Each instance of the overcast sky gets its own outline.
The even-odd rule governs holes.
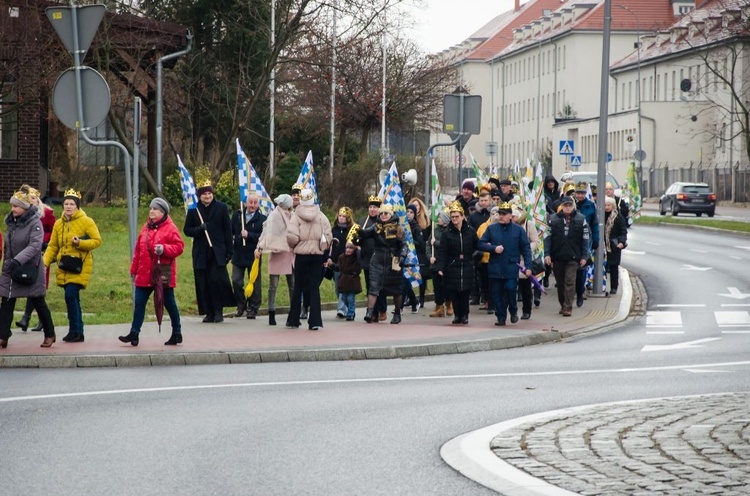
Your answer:
[[[415,23],[412,37],[419,42],[428,53],[435,53],[448,48],[462,41],[479,29],[497,15],[513,8],[514,0],[421,0],[423,7],[413,7],[409,8]],[[521,0],[522,5],[529,0]]]

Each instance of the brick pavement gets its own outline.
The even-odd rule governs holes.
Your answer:
[[[750,494],[750,393],[732,393],[625,402],[563,410],[541,418],[515,425],[497,434],[489,444],[493,453],[505,462],[552,486],[536,490],[517,491],[512,494],[562,494],[566,491],[582,495],[616,495],[645,496],[710,495],[737,496]]]

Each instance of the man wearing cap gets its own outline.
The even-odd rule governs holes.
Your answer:
[[[490,253],[488,269],[490,285],[490,292],[494,299],[496,320],[496,325],[502,326],[506,325],[506,319],[509,312],[511,323],[516,323],[518,319],[517,295],[519,271],[519,264],[522,260],[531,260],[530,244],[526,232],[518,225],[512,222],[512,205],[506,202],[500,204],[496,212],[498,222],[488,226],[479,241],[478,250]],[[527,277],[531,275],[531,270],[525,267],[525,273]]]
[[[246,298],[244,293],[245,283],[244,279],[245,273],[250,271],[255,259],[255,252],[267,217],[259,211],[259,199],[257,193],[251,191],[247,196],[244,206],[244,213],[241,208],[233,213],[231,221],[233,241],[232,271],[231,280],[237,304],[236,317],[240,317],[247,311],[247,319],[255,319],[261,304],[262,287],[261,283],[260,262],[258,275],[253,288],[253,292],[250,298]]]
[[[358,240],[360,247],[360,263],[365,279],[365,287],[370,288],[370,264],[375,248],[375,241],[373,237],[363,237]],[[359,222],[360,229],[364,230],[377,224],[379,211],[382,201],[378,196],[372,195],[368,199],[368,213]],[[381,321],[387,319],[387,300],[384,294],[380,293],[377,298],[374,310]]]
[[[504,179],[499,182],[500,186],[500,202],[510,202],[515,196],[512,191],[512,183],[510,179]]]
[[[188,210],[183,230],[186,235],[193,238],[192,257],[198,313],[205,316],[203,323],[223,323],[223,307],[234,306],[236,302],[226,267],[233,255],[232,231],[228,208],[226,204],[214,199],[214,191],[210,182],[204,182],[196,189],[199,200],[196,208]]]
[[[575,296],[575,289],[576,275],[580,268],[584,268],[588,257],[590,238],[589,228],[583,215],[575,211],[575,205],[572,198],[567,196],[560,199],[560,212],[551,216],[549,224],[550,234],[544,242],[545,264],[551,266],[557,283],[558,300],[561,306],[560,313],[565,317],[571,316],[573,300]]]
[[[595,203],[587,198],[588,184],[584,182],[579,182],[576,186],[575,191],[576,209],[585,219],[589,227],[591,244],[589,250],[585,253],[588,260],[590,251],[597,251],[599,243],[599,224],[597,211]],[[586,279],[586,270],[583,268],[578,271],[576,278],[576,304],[579,308],[583,305]]]
[[[455,200],[459,202],[467,219],[471,212],[474,210],[477,199],[474,195],[475,187],[474,181],[466,180],[462,185],[459,195],[457,195]]]

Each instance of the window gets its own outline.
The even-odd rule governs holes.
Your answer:
[[[18,158],[18,113],[13,88],[6,85],[0,85],[0,159],[8,159],[13,160]]]

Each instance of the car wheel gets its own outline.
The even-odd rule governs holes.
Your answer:
[[[715,213],[716,212],[711,211],[713,212],[708,212],[707,216],[711,218],[714,217]]]
[[[701,217],[702,215],[702,213],[696,213],[697,218],[698,217]]]
[[[659,205],[659,212],[662,216],[666,215],[666,210],[665,212],[663,204],[660,200]]]
[[[672,207],[671,212],[673,216],[677,216],[679,212],[678,208],[676,204],[672,203]]]

